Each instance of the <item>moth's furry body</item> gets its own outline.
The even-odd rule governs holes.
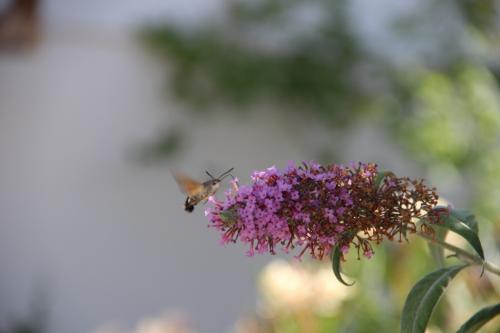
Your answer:
[[[207,200],[210,196],[215,194],[220,187],[220,183],[225,177],[229,175],[233,168],[230,169],[218,177],[217,178],[213,177],[210,173],[206,172],[210,177],[211,179],[202,183],[199,182],[179,173],[175,173],[174,176],[179,186],[183,192],[187,194],[187,197],[184,204],[184,209],[188,212],[192,212],[197,204],[204,200]]]
[[[193,211],[195,205],[204,200],[208,199],[208,197],[216,193],[220,186],[220,180],[215,179],[211,180],[205,182],[201,184],[201,188],[199,192],[191,196],[187,195],[185,202],[185,210],[189,212]]]

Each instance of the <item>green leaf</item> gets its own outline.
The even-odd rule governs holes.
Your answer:
[[[380,171],[382,172],[378,172],[374,180],[373,185],[375,189],[379,189],[384,179],[389,176],[394,176],[394,173],[390,171]]]
[[[456,333],[472,333],[477,331],[485,324],[490,320],[500,313],[500,302],[499,304],[493,305],[482,309],[475,314],[464,323]]]
[[[480,258],[484,260],[484,252],[479,238],[477,233],[467,224],[456,218],[452,211],[450,214],[440,214],[440,223],[431,225],[442,228],[446,228],[458,234],[464,238],[472,247],[480,257]]]
[[[445,267],[444,249],[442,246],[438,245],[431,241],[429,241],[428,244],[430,252],[432,256],[440,267]],[[448,232],[448,229],[444,228],[436,228],[434,237],[438,240],[443,241],[444,241]]]
[[[410,292],[405,302],[402,315],[401,326],[401,333],[421,333],[425,332],[428,322],[433,310],[451,279],[462,269],[468,265],[460,265],[440,269],[429,274],[419,281],[415,285]]]
[[[338,281],[347,286],[351,286],[355,283],[354,282],[350,284],[344,281],[341,275],[340,270],[340,262],[342,257],[340,247],[336,246],[332,252],[332,268],[335,275]]]
[[[237,217],[235,210],[231,209],[230,210],[222,211],[220,212],[219,216],[226,226],[232,225],[232,224],[236,223]]]
[[[468,226],[477,234],[478,232],[478,224],[476,219],[475,218],[474,214],[469,211],[465,210],[458,210],[454,209],[452,210],[451,211],[451,215]]]

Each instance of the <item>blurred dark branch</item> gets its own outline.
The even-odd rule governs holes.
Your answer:
[[[12,0],[7,5],[3,12],[0,12],[0,50],[21,50],[33,48],[39,36],[39,19],[38,14],[39,0]]]

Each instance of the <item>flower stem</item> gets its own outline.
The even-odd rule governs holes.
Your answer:
[[[478,256],[465,250],[460,248],[453,245],[432,237],[420,232],[416,234],[423,238],[455,253],[458,258],[468,263],[483,266],[484,269],[492,273],[500,276],[500,267],[497,266],[489,262],[484,260]]]

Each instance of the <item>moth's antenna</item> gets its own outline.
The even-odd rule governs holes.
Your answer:
[[[227,176],[231,174],[229,173],[234,170],[234,167],[230,169],[220,175],[218,179],[222,179],[221,180]]]
[[[214,177],[207,171],[205,171],[208,176],[212,179],[215,179],[215,177]]]
[[[232,177],[234,179],[235,178],[232,174],[228,173],[223,176],[218,179],[221,180],[222,180],[228,176]]]

